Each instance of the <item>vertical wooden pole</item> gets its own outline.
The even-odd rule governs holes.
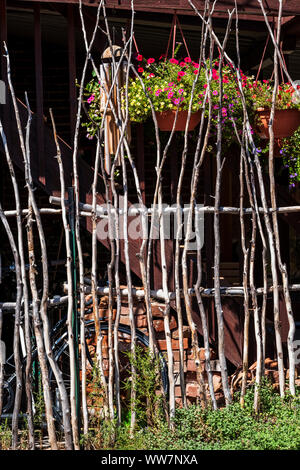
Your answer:
[[[38,178],[41,183],[46,186],[46,160],[44,154],[44,132],[43,125],[44,127],[43,116],[43,79],[42,56],[42,47],[41,26],[40,7],[40,3],[36,3],[33,8],[34,12],[34,32],[35,54],[35,79],[36,101],[36,107],[37,119],[36,123],[37,139],[38,167]]]
[[[0,0],[0,39],[1,43],[0,47],[1,55],[0,61],[1,67],[1,79],[5,81],[6,81],[6,60],[4,56],[3,41],[7,42],[7,19],[6,4],[6,0]]]
[[[213,231],[213,215],[209,214],[205,214],[204,223],[204,243],[206,258],[206,283],[207,287],[213,287],[213,271],[212,271],[214,263],[213,262],[213,239],[212,235]],[[211,205],[212,184],[212,160],[208,154],[204,160],[204,205]],[[207,313],[209,329],[212,335],[214,340],[217,340],[214,336],[216,329],[215,319],[214,302],[212,297],[207,300]]]
[[[75,226],[75,203],[74,188],[69,186],[68,191],[68,205],[69,213],[70,235],[70,239],[72,255],[73,288],[73,305],[72,326],[74,338],[75,362],[76,377],[75,382],[75,391],[76,409],[78,428],[78,432],[80,435],[80,389],[79,366],[79,347],[78,342],[79,332],[77,300],[77,291],[76,293],[77,285],[76,260],[76,249]]]
[[[70,139],[73,143],[76,121],[77,102],[76,99],[76,88],[75,84],[76,74],[76,45],[75,26],[74,9],[74,5],[68,4],[68,53],[69,75],[69,89],[70,111]]]
[[[0,0],[0,57],[1,75],[0,77],[2,81],[4,81],[6,88],[6,104],[0,104],[0,115],[2,119],[4,131],[6,135],[8,143],[10,142],[10,136],[8,122],[9,124],[9,111],[7,87],[7,73],[6,58],[4,57],[4,53],[3,42],[7,43],[7,17],[6,4],[6,0]]]
[[[140,124],[137,124],[137,160],[136,164],[138,176],[139,176],[140,184],[140,188],[142,196],[143,203],[146,204],[145,187],[145,165],[144,142],[144,128],[142,123],[138,123]]]

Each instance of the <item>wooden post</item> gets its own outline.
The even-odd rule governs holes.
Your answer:
[[[38,170],[38,180],[46,187],[46,160],[44,157],[44,132],[43,125],[44,127],[43,116],[43,81],[42,58],[42,43],[41,32],[40,9],[40,2],[33,6],[34,14],[34,32],[35,54],[35,79],[36,101],[36,107],[37,119],[36,123],[37,135]]]
[[[68,3],[68,52],[69,74],[69,89],[70,111],[70,141],[73,142],[76,122],[77,101],[76,100],[76,88],[75,84],[76,74],[76,44],[75,29],[74,10],[74,6]]]
[[[7,17],[6,4],[6,0],[0,0],[0,56],[1,76],[1,80],[5,82],[6,88],[6,102],[8,104],[7,83],[7,75],[6,58],[4,57],[4,53],[3,42],[7,43]],[[7,104],[6,105],[0,104],[0,115],[2,119],[4,131],[5,132],[8,143],[10,142],[10,136],[8,122],[9,124],[9,105]]]
[[[140,124],[137,124],[137,160],[136,165],[139,178],[140,182],[140,186],[143,202],[145,205],[146,203],[145,186],[145,165],[144,142],[144,128],[142,123],[138,123]]]

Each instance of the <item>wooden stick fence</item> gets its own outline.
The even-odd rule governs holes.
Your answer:
[[[86,55],[79,84],[78,103],[73,137],[74,245],[68,215],[70,201],[65,198],[65,170],[55,124],[55,110],[51,115],[60,185],[60,197],[50,196],[50,203],[60,208],[39,208],[35,195],[31,164],[30,136],[32,115],[26,95],[27,119],[26,129],[22,127],[10,72],[9,54],[6,49],[9,88],[13,103],[20,148],[23,156],[28,206],[21,208],[19,188],[4,129],[0,121],[0,132],[15,198],[15,208],[11,210],[0,209],[0,217],[9,241],[15,266],[17,296],[15,301],[0,302],[1,323],[0,338],[3,333],[3,312],[14,311],[14,326],[15,390],[12,425],[13,437],[12,448],[17,449],[22,390],[22,367],[19,344],[19,333],[24,311],[26,363],[25,385],[26,399],[26,416],[29,432],[29,448],[35,448],[31,346],[30,329],[34,332],[41,373],[48,437],[52,449],[58,449],[54,410],[53,382],[60,398],[65,448],[80,449],[80,434],[88,435],[91,418],[89,407],[89,369],[87,348],[86,297],[91,296],[95,342],[95,367],[101,387],[103,412],[101,419],[120,426],[122,420],[119,330],[123,300],[127,300],[130,335],[130,353],[135,360],[137,352],[137,331],[133,303],[142,300],[145,306],[150,353],[154,354],[158,348],[154,325],[153,300],[162,303],[169,385],[168,404],[165,411],[169,425],[173,429],[176,410],[175,356],[172,344],[172,308],[176,310],[178,329],[180,388],[182,405],[187,407],[186,380],[184,370],[184,327],[189,331],[201,406],[206,407],[210,402],[215,410],[219,406],[214,392],[209,325],[203,299],[213,299],[217,318],[218,350],[223,393],[226,406],[232,402],[225,351],[223,297],[241,297],[244,301],[244,330],[241,401],[243,406],[249,365],[249,322],[253,311],[257,363],[255,385],[254,410],[259,412],[260,390],[266,356],[266,311],[268,296],[272,296],[280,392],[283,397],[285,393],[285,377],[279,313],[279,293],[283,294],[289,325],[288,341],[289,391],[295,396],[295,360],[293,346],[295,326],[290,293],[300,291],[300,284],[291,284],[281,254],[277,215],[299,213],[300,205],[278,207],[274,175],[274,135],[270,124],[269,183],[271,207],[268,206],[263,171],[252,136],[240,71],[238,7],[229,12],[225,35],[221,44],[212,24],[214,6],[207,0],[203,14],[188,0],[201,24],[201,38],[199,48],[199,62],[204,64],[207,86],[203,103],[203,111],[194,154],[188,206],[182,208],[183,178],[187,170],[188,124],[185,128],[175,204],[165,207],[162,179],[174,135],[178,111],[167,142],[163,145],[152,100],[132,60],[132,46],[134,34],[134,4],[132,0],[129,34],[122,31],[123,43],[116,58],[104,0],[101,0],[97,9],[95,25],[91,35],[87,35],[81,1],[79,11]],[[156,159],[153,197],[151,208],[145,207],[141,183],[130,145],[128,91],[130,74],[138,78],[149,101],[154,126]],[[239,179],[240,187],[240,207],[221,206],[221,197],[225,159],[222,149],[224,140],[221,111],[223,99],[222,68],[223,59],[228,62],[235,73],[243,110],[243,128],[241,136],[234,124],[240,154]],[[91,191],[92,204],[80,202],[79,139],[84,92],[89,65],[97,77],[103,98],[102,120],[96,133],[95,158]],[[211,88],[212,74],[207,64],[212,61],[215,45],[219,51],[219,112],[216,142],[216,182],[214,190],[214,205],[198,205],[200,173],[206,158],[212,122]],[[221,243],[220,220],[223,214],[239,216],[243,265],[242,286],[220,286],[221,258]],[[212,214],[214,219],[214,233],[213,287],[202,287],[203,270],[201,248],[196,248],[197,276],[190,288],[187,259],[194,218]],[[65,271],[66,284],[61,287],[66,294],[48,298],[50,286],[47,249],[44,230],[46,215],[61,217],[66,252]],[[69,383],[65,379],[59,356],[53,345],[49,320],[50,308],[66,306],[67,316],[65,335],[69,357]],[[108,287],[98,286],[99,269],[97,221],[107,219],[110,260],[103,268],[107,270]],[[131,243],[128,233],[130,217],[139,217],[142,229],[138,257],[142,286],[133,286]],[[169,288],[165,228],[161,220],[164,215],[174,215],[178,230],[174,245],[174,289]],[[101,14],[103,18],[110,59],[110,74],[99,68],[92,53]],[[136,394],[137,372],[134,359],[130,367],[130,431],[133,436],[137,426]],[[151,276],[154,248],[153,243],[156,219],[159,223],[158,237],[161,266],[161,287],[153,289]],[[283,70],[289,76],[279,50],[280,30],[278,26],[276,37],[270,30],[274,51],[275,85],[272,106],[273,117],[278,86],[278,64],[282,63]],[[83,256],[82,217],[91,220],[91,266],[87,266]],[[111,162],[107,162],[107,152],[103,152],[104,139],[108,131],[108,123],[113,124],[117,142]],[[229,34],[234,18],[237,47],[237,64],[227,55],[226,48]],[[258,239],[262,244],[261,262],[263,274],[263,287],[257,287],[254,273]],[[103,336],[99,314],[99,299],[107,297],[108,323],[107,336]],[[201,357],[198,330],[194,319],[193,300],[196,300],[204,340],[205,368]],[[41,272],[42,290],[38,290],[35,242],[39,245],[42,256]],[[122,176],[122,193],[124,205],[120,208],[119,191],[114,178],[117,164]],[[129,175],[131,175],[138,205],[129,206]],[[199,74],[199,69],[194,80],[188,111],[188,123],[191,117],[194,93]],[[102,177],[105,204],[98,205],[99,173]],[[187,233],[181,246],[182,213],[187,216]],[[126,288],[121,286],[120,274],[122,253],[125,267]],[[72,323],[78,319],[80,327],[78,348]],[[0,410],[3,406],[3,372],[1,367],[0,382]],[[270,254],[271,287],[267,278],[267,254]],[[17,233],[12,232],[8,219],[17,221]],[[80,378],[80,414],[76,388]],[[21,217],[26,217],[26,238],[23,233]],[[281,24],[282,4],[279,0],[278,24]],[[247,236],[245,226],[246,220],[250,227],[251,237]],[[263,4],[259,1],[265,20],[269,26]],[[122,230],[122,242],[114,234]],[[27,257],[29,262],[29,277],[26,273]],[[208,120],[204,119],[204,110],[208,110]],[[80,352],[80,377],[77,370]],[[78,282],[73,284],[75,269]],[[104,372],[107,358],[108,375]],[[116,436],[112,431],[111,444]],[[248,199],[250,207],[243,207]],[[188,322],[184,326],[184,313]]]

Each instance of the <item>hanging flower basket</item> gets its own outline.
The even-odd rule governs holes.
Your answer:
[[[275,139],[281,139],[290,137],[300,125],[300,110],[296,109],[279,109],[275,110],[273,129]],[[257,114],[259,118],[258,130],[260,135],[262,138],[269,139],[269,131],[268,124],[269,124],[271,109],[259,108],[257,110]]]
[[[169,110],[162,112],[156,112],[156,117],[159,129],[162,131],[167,131],[171,132],[172,131],[175,119],[176,119],[175,131],[185,131],[188,115],[188,111],[184,110],[178,111],[177,118],[176,117],[176,110]],[[202,111],[198,110],[197,112],[191,114],[188,126],[188,131],[191,131],[200,123]]]

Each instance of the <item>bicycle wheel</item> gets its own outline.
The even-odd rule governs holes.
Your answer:
[[[94,321],[92,320],[86,322],[86,342],[87,364],[86,368],[87,376],[87,382],[88,404],[89,409],[95,411],[95,402],[99,402],[99,379],[95,378],[95,373],[96,335]],[[131,343],[131,331],[129,326],[120,324],[118,328],[119,360],[120,390],[120,396],[122,404],[125,405],[128,400],[128,391],[125,384],[130,376],[130,363],[128,355]],[[70,361],[67,330],[62,335],[56,342],[56,344],[54,356],[60,367],[68,395],[70,395]],[[53,396],[54,412],[57,421],[61,423],[62,416],[60,398],[55,378],[52,371],[50,371],[50,384]],[[166,396],[168,392],[168,382],[167,363],[160,352],[159,357],[162,387]],[[149,345],[149,339],[145,334],[138,330],[136,330],[137,345],[146,350]],[[107,340],[108,323],[100,323],[104,345]],[[103,363],[104,375],[108,376],[108,361],[107,354],[103,353]],[[79,367],[81,368],[81,360],[79,357]],[[79,374],[81,380],[81,369]]]

